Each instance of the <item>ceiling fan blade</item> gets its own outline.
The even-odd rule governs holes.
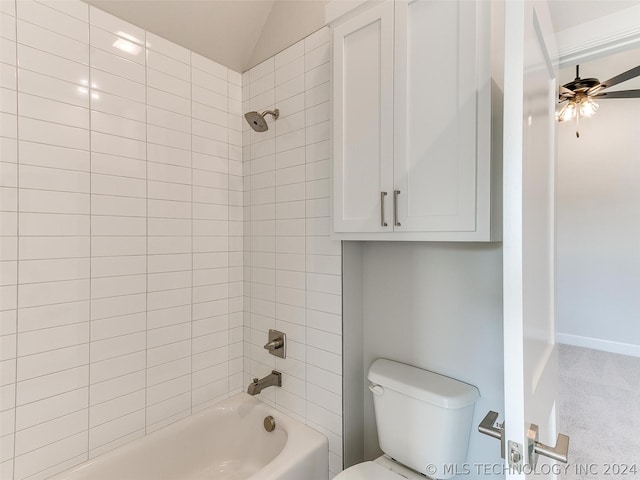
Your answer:
[[[587,94],[595,93],[602,90],[626,81],[635,77],[640,76],[640,65],[639,65],[610,79],[600,83],[600,84],[593,87],[588,90]]]
[[[574,96],[575,96],[575,92],[565,87],[561,86],[559,88],[559,97],[570,98]]]
[[[595,95],[592,95],[592,98],[600,99],[615,98],[640,98],[640,88],[635,90],[631,90],[610,92],[605,92],[599,93]]]

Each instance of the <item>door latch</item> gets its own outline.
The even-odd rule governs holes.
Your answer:
[[[522,450],[522,445],[514,441],[508,441],[509,450],[508,463],[510,468],[516,471],[521,471],[523,459]]]

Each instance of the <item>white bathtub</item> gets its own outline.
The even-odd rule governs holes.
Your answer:
[[[58,480],[255,480],[328,480],[328,441],[322,434],[283,414],[245,393],[241,393],[225,401],[51,478]],[[263,426],[264,417],[272,415],[276,422],[276,429],[269,433]]]

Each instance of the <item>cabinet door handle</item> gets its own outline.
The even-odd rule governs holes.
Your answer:
[[[398,196],[401,192],[398,190],[394,190],[394,226],[401,226],[401,224],[398,220]]]
[[[385,227],[389,225],[385,222],[385,197],[387,196],[387,192],[381,192],[381,226]]]

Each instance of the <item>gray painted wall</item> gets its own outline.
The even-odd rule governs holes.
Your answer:
[[[371,363],[377,358],[382,357],[410,364],[455,378],[477,386],[482,397],[476,405],[468,458],[469,463],[501,463],[499,445],[494,439],[481,436],[475,427],[489,410],[503,411],[502,298],[502,249],[500,244],[471,244],[367,242],[361,244],[363,272],[363,363],[364,377]],[[378,445],[371,397],[367,389],[364,395],[364,457],[371,460],[380,454]],[[347,304],[357,297],[344,290],[345,325],[351,321],[347,314],[350,308]],[[362,379],[361,388],[366,388],[366,377]],[[345,289],[349,285],[345,271]],[[345,396],[348,389],[356,387],[345,385]],[[345,249],[344,256],[349,255],[349,250]]]

